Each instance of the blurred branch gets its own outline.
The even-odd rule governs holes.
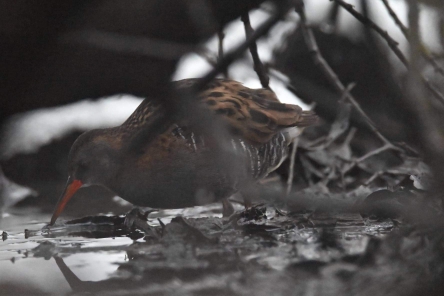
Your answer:
[[[420,122],[419,133],[422,138],[424,150],[429,154],[430,162],[434,171],[436,180],[440,180],[443,176],[444,158],[443,152],[444,142],[444,135],[440,126],[440,115],[435,112],[431,103],[425,95],[424,85],[422,83],[420,73],[419,47],[420,41],[419,24],[419,8],[416,0],[408,0],[409,7],[409,11],[410,45],[410,57],[412,65],[408,74],[408,93],[406,97],[411,107],[416,113]],[[441,181],[436,183],[440,190],[444,187]]]
[[[438,22],[439,29],[438,29],[441,45],[444,49],[444,2],[440,10],[441,13],[440,14],[441,16]]]
[[[151,38],[144,36],[131,36],[113,32],[107,32],[103,30],[89,29],[91,30],[82,30],[70,32],[60,36],[59,40],[60,44],[88,46],[114,53],[141,56],[148,56],[168,60],[174,60],[195,49],[194,45],[155,38]]]
[[[267,75],[267,71],[265,67],[261,61],[259,56],[257,47],[256,42],[252,42],[250,46],[249,47],[250,51],[254,64],[254,69],[258,76],[262,86],[264,88],[270,89],[269,84],[269,76]],[[249,13],[247,12],[241,16],[241,19],[244,24],[245,32],[247,38],[250,38],[254,32],[250,22]]]
[[[397,15],[393,10],[388,2],[388,0],[382,0],[382,1],[386,8],[389,13],[406,38],[406,39],[410,41],[410,34],[408,28],[404,25],[403,24]],[[425,59],[432,65],[436,72],[443,76],[444,76],[444,70],[430,54],[426,51],[426,47],[421,43],[421,48],[420,52],[424,59]]]
[[[397,42],[384,30],[368,18],[363,15],[354,9],[353,5],[352,5],[341,0],[329,0],[338,4],[346,10],[352,15],[359,21],[363,24],[374,30],[376,32],[385,40],[390,48],[404,65],[409,69],[410,65],[407,59],[399,48]],[[433,95],[438,99],[440,103],[444,104],[444,95],[437,90],[422,74],[421,79]]]
[[[304,9],[304,5],[302,0],[300,0],[297,6],[296,11],[301,17],[301,28],[303,33],[304,39],[312,55],[315,60],[315,62],[324,73],[326,77],[336,90],[341,93],[343,97],[347,99],[355,108],[358,112],[364,119],[370,129],[384,144],[384,146],[390,146],[392,150],[403,151],[397,147],[393,144],[384,136],[380,133],[376,126],[373,122],[363,110],[354,98],[350,93],[350,89],[345,87],[340,80],[336,74],[322,55],[317,44],[314,34],[310,27],[308,26],[306,17]]]
[[[207,61],[210,65],[214,67],[217,65],[217,61],[219,58],[220,57],[216,57],[210,52],[206,48],[202,48],[198,50],[196,50],[196,54],[197,54]]]
[[[323,27],[324,31],[326,28],[327,32],[336,32],[338,26],[339,6],[337,3],[334,3],[333,7],[331,9],[328,14],[326,23],[324,29]]]

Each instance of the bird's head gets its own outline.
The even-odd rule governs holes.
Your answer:
[[[68,180],[65,188],[57,204],[51,219],[50,225],[54,224],[56,220],[63,210],[67,203],[79,188],[91,185],[106,185],[113,181],[118,170],[119,159],[117,149],[113,148],[107,134],[102,130],[91,130],[79,136],[72,146],[68,158]]]

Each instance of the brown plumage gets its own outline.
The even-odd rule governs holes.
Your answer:
[[[224,138],[222,147],[213,140],[218,136],[217,130],[212,135],[199,133],[188,124],[187,118],[173,124],[138,152],[124,149],[137,133],[149,124],[152,115],[162,111],[162,106],[145,99],[129,118],[120,126],[113,128],[93,130],[85,133],[78,138],[71,149],[69,156],[69,178],[67,186],[56,208],[50,224],[54,222],[76,190],[85,184],[99,184],[107,187],[135,205],[162,208],[176,208],[190,206],[222,199],[230,196],[255,180],[263,177],[280,165],[287,155],[288,145],[295,136],[294,127],[304,127],[314,124],[318,118],[310,111],[303,111],[299,106],[280,103],[272,91],[265,89],[250,89],[235,81],[224,79],[216,79],[200,94],[196,102],[202,109],[208,109],[225,124],[229,132],[229,138]],[[172,83],[179,90],[191,88],[199,80],[195,79],[187,79]]]

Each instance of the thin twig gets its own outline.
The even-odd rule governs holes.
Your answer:
[[[403,64],[404,64],[407,68],[409,64],[407,59],[399,48],[398,46],[398,42],[393,39],[387,32],[381,28],[368,18],[363,15],[353,8],[354,6],[341,0],[329,0],[333,1],[341,6],[362,23],[375,31],[384,39],[395,54]]]
[[[401,21],[397,15],[391,7],[387,0],[382,0],[382,1],[390,15],[402,32],[404,36],[408,39],[409,39],[409,34],[408,29]]]
[[[348,97],[356,85],[356,84],[357,83],[353,82],[349,84],[348,84],[341,96],[341,97],[338,102],[345,103],[346,100],[348,100]]]
[[[368,179],[364,182],[364,185],[368,186],[368,185],[383,174],[384,174],[384,171],[378,171],[375,173]]]
[[[345,174],[355,167],[357,165],[361,163],[371,157],[381,153],[388,150],[392,150],[393,148],[390,144],[386,144],[384,145],[371,151],[357,159],[354,160],[346,166],[344,168],[341,172],[343,173],[341,174]]]
[[[339,79],[337,75],[330,66],[321,53],[318,46],[312,30],[308,25],[303,6],[303,4],[297,6],[297,11],[301,18],[301,26],[304,38],[305,41],[316,63],[324,73],[326,77],[329,81],[341,95],[346,97],[349,102],[353,105],[358,112],[365,120],[370,129],[385,145],[390,145],[394,150],[403,151],[397,147],[393,144],[384,136],[380,133],[376,126],[367,114],[363,110],[354,98],[347,89],[342,83]]]
[[[218,42],[219,40],[218,47],[218,56],[217,60],[219,63],[222,59],[224,55],[223,43],[224,37],[225,39],[225,34],[223,30],[223,28],[220,28],[217,33],[218,37]],[[226,79],[228,76],[228,68],[223,71],[223,74]]]
[[[330,33],[336,32],[338,28],[339,5],[336,3],[334,3],[334,5],[329,12],[327,17],[325,18],[327,19],[322,29],[325,30]]]
[[[293,182],[294,174],[295,158],[297,150],[298,143],[299,141],[299,137],[297,137],[293,140],[291,153],[290,157],[290,161],[289,174],[287,181],[287,189],[286,193],[288,196],[291,191],[292,186]]]
[[[422,75],[420,73],[420,77],[422,81],[432,94],[437,98],[444,104],[444,94],[443,94],[433,85],[429,82],[429,80]]]
[[[382,1],[390,15],[405,37],[410,43],[410,34],[408,29],[401,21],[388,2],[388,0],[382,0]],[[433,67],[436,72],[443,76],[444,76],[444,68],[439,65],[435,59],[426,52],[425,51],[425,46],[421,44],[421,48],[420,52],[423,58],[427,60]]]
[[[257,47],[256,42],[253,42],[249,47],[250,52],[254,63],[254,69],[257,74],[263,88],[265,88],[269,89],[269,76],[267,75],[267,71],[264,65],[261,61],[259,56]],[[248,12],[241,16],[241,19],[244,24],[245,32],[247,38],[250,38],[254,32],[254,30],[251,25],[249,16]]]
[[[357,128],[355,127],[351,127],[349,132],[346,137],[342,145],[350,145],[351,142],[355,135],[357,131]]]
[[[218,42],[219,40],[218,47],[218,60],[219,62],[222,58],[224,54],[223,53],[223,41],[225,37],[225,32],[224,34],[223,28],[218,31]]]
[[[196,54],[197,54],[207,61],[213,67],[217,65],[217,61],[218,57],[213,57],[211,53],[207,50],[203,49],[198,49],[200,50],[196,50]]]
[[[368,18],[363,15],[354,9],[353,5],[352,5],[341,0],[329,0],[338,4],[346,10],[352,15],[359,21],[366,26],[367,26],[379,34],[387,43],[390,48],[395,54],[402,63],[409,69],[410,65],[407,59],[398,46],[398,42],[397,42],[384,30]],[[440,103],[444,104],[444,95],[442,94],[434,87],[431,84],[424,76],[425,75],[420,75],[420,77],[423,82],[428,88],[434,96]]]
[[[424,59],[425,59],[431,64],[434,69],[434,71],[444,77],[444,68],[439,64],[438,63],[435,56],[427,51],[425,45],[421,45],[421,49],[420,52]],[[426,86],[433,92],[435,92],[435,96],[437,95],[436,92],[437,92],[435,87],[427,81]],[[438,95],[442,97],[442,101],[444,98],[443,94],[438,91]]]
[[[363,156],[362,156],[355,161],[357,163],[363,162],[365,160],[369,158],[382,152],[393,148],[389,145],[385,145],[371,151]]]
[[[201,79],[199,81],[196,86],[195,91],[196,92],[203,90],[208,83],[214,79],[217,75],[223,71],[235,60],[245,52],[251,45],[253,43],[261,37],[268,33],[271,28],[280,20],[282,19],[289,10],[293,1],[288,0],[286,1],[279,1],[279,5],[276,5],[276,9],[275,13],[270,16],[265,22],[260,25],[246,41],[239,46],[234,50],[224,55],[224,58],[218,63],[216,67]]]

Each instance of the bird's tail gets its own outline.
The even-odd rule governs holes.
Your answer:
[[[296,138],[300,136],[304,129],[306,127],[317,124],[319,121],[319,117],[312,111],[302,111],[302,112],[295,126],[286,128],[281,132],[284,134],[286,141],[288,145],[292,143]]]
[[[298,127],[305,127],[317,124],[319,122],[319,118],[313,111],[309,110],[310,111],[303,111],[297,124]]]

